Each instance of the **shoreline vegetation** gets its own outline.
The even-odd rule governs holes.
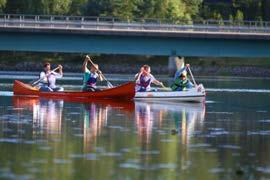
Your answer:
[[[197,75],[202,76],[232,76],[255,77],[270,77],[270,59],[264,58],[215,58],[211,57],[207,58],[185,57],[185,63],[191,64],[192,71]],[[8,52],[2,52],[0,55],[0,71],[26,71],[33,72],[41,70],[44,62],[50,62],[54,67],[58,64],[62,64],[65,72],[80,72],[85,54],[74,54],[52,53],[42,53]],[[100,65],[100,69],[107,74],[133,74],[137,73],[141,66],[145,64],[150,65],[153,73],[160,75],[168,75],[169,72],[168,67],[168,57],[164,56],[141,56],[119,55],[91,55],[94,62]]]
[[[126,1],[118,0],[44,0],[40,1],[32,0],[0,0],[0,14],[20,14],[43,15],[59,15],[82,16],[90,16],[115,17],[124,20],[133,21],[136,19],[159,19],[160,21],[176,23],[198,21],[209,19],[218,20],[222,23],[223,20],[228,20],[234,23],[240,23],[243,21],[270,21],[270,15],[269,11],[270,5],[270,1],[266,0],[188,0],[124,0]]]

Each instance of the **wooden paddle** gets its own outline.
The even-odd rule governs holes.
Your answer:
[[[187,68],[191,76],[193,82],[195,86],[196,88],[197,86],[197,84],[194,77],[192,72],[190,68],[190,65],[188,63]]]
[[[92,61],[90,57],[88,55],[85,57],[89,58],[89,61],[91,64],[97,71],[100,75],[100,77],[101,75],[103,79],[107,82],[107,86],[110,88],[113,88],[114,87],[108,80],[104,75],[95,65]]]
[[[30,82],[31,86],[36,86],[36,84],[37,84],[45,78],[41,78],[32,83],[31,84]],[[50,72],[51,75],[51,73],[56,71],[61,67],[58,67],[54,69]],[[46,78],[48,75],[50,74],[46,75]]]
[[[172,89],[163,85],[163,84],[162,82],[161,86],[164,90],[169,91],[173,90]]]

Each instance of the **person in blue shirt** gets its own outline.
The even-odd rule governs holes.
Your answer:
[[[97,64],[91,64],[90,71],[87,66],[88,66],[88,62],[92,62],[89,60],[91,60],[89,56],[87,55],[84,61],[82,69],[84,74],[83,81],[83,86],[82,91],[86,91],[90,92],[99,91],[99,89],[97,89],[96,84],[98,80],[102,81],[104,80],[102,76],[101,75],[101,71],[99,71],[98,66]]]

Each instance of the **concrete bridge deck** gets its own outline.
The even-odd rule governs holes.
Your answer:
[[[255,22],[247,21],[239,22],[221,21],[181,22],[174,24],[158,21],[155,22],[144,20],[130,22],[126,21],[121,21],[115,18],[87,17],[53,16],[10,15],[0,15],[0,50],[25,51],[70,52],[104,53],[109,54],[127,54],[160,55],[203,56],[263,57],[270,57],[270,22]]]

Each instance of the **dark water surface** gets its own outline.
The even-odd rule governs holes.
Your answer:
[[[58,100],[35,98],[22,98],[12,96],[9,80],[1,81],[0,112],[0,179],[93,179],[171,179],[249,179],[270,178],[270,79],[264,79],[211,78],[198,78],[208,89],[207,100],[205,104],[197,104],[161,102],[152,103],[139,101],[131,102],[106,101],[84,102],[71,102]]]

